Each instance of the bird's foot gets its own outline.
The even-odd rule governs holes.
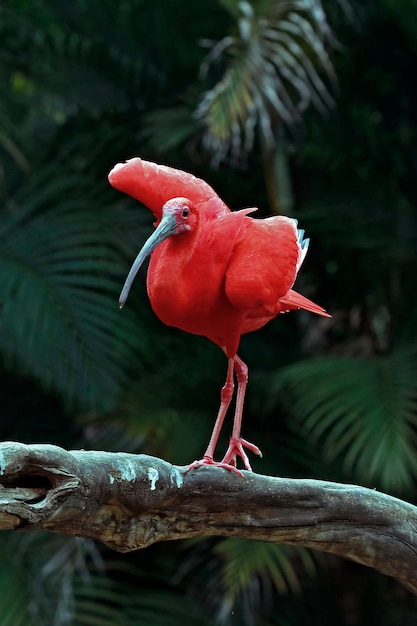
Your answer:
[[[213,466],[222,468],[226,469],[235,473],[241,477],[243,477],[242,472],[236,468],[236,462],[232,459],[230,463],[224,460],[220,462],[214,461],[213,457],[206,455],[200,460],[197,460],[190,464],[185,472],[204,466]]]
[[[227,451],[221,463],[231,466],[236,466],[236,456],[241,458],[245,468],[250,471],[252,470],[248,457],[244,449],[246,448],[262,458],[262,454],[259,448],[255,445],[240,437],[239,438],[231,437]]]

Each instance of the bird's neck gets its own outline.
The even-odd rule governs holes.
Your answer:
[[[154,250],[151,257],[150,270],[158,268],[158,274],[162,271],[166,276],[170,275],[179,276],[187,265],[192,260],[198,241],[199,229],[198,224],[193,230],[182,233],[178,235],[174,235],[163,242]]]

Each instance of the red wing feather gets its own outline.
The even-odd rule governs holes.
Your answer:
[[[116,165],[109,174],[109,182],[115,188],[131,196],[145,205],[160,219],[162,207],[167,200],[177,197],[186,197],[195,204],[204,203],[211,200],[210,205],[216,204],[218,213],[230,212],[228,208],[209,185],[203,180],[196,177],[189,173],[166,166],[143,160],[138,157]]]
[[[290,290],[295,280],[297,263],[299,256],[299,247],[295,222],[289,218],[279,216],[260,220],[246,218],[248,222],[245,235],[235,248],[226,273],[226,294],[231,303],[238,308],[252,309],[277,305],[279,300]]]

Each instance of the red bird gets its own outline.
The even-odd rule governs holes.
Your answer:
[[[327,317],[325,310],[291,289],[308,248],[309,240],[303,238],[304,231],[298,230],[296,220],[281,216],[256,220],[248,216],[255,208],[231,212],[208,183],[185,172],[132,157],[127,163],[117,164],[108,175],[112,186],[140,201],[154,213],[156,229],[143,246],[132,266],[120,296],[119,305],[124,305],[136,274],[147,256],[151,255],[147,277],[148,294],[155,314],[166,324],[194,334],[206,336],[224,351],[228,359],[226,382],[221,392],[221,403],[211,438],[203,458],[190,464],[189,469],[205,465],[215,465],[243,475],[236,467],[236,457],[240,457],[246,469],[251,470],[245,448],[261,456],[259,448],[241,437],[242,410],[248,378],[248,367],[236,354],[242,334],[257,330],[280,313],[301,308]],[[222,462],[214,462],[214,453],[224,419],[234,392],[234,373],[238,383],[233,429],[228,448]]]

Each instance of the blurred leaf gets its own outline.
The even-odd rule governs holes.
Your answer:
[[[31,618],[28,609],[30,598],[30,594],[27,586],[28,580],[23,571],[19,571],[19,569],[12,560],[9,552],[3,545],[0,549],[0,604],[1,626],[35,626],[35,622]],[[7,535],[3,530],[2,542],[7,541]]]
[[[146,338],[141,336],[139,323],[129,310],[121,316],[117,306],[117,296],[126,267],[123,263],[116,228],[113,236],[105,221],[111,218],[108,207],[105,212],[98,192],[90,188],[90,180],[76,173],[64,172],[53,163],[36,174],[10,197],[0,216],[0,281],[2,285],[0,349],[6,362],[34,375],[47,387],[59,390],[68,402],[90,409],[110,408],[117,399],[126,376],[126,369],[135,353],[139,354]],[[116,224],[120,211],[119,207],[112,217]]]
[[[314,576],[316,572],[315,562],[309,551],[293,547],[236,538],[224,538],[219,540],[199,539],[188,542],[189,548],[185,554],[178,576],[180,582],[189,586],[191,593],[201,600],[215,618],[215,622],[221,624],[229,623],[230,615],[242,613],[243,618],[242,623],[249,624],[257,624],[261,614],[268,609],[268,600],[275,593],[282,595],[289,593],[299,593],[301,588],[300,579],[306,576]],[[241,623],[238,616],[237,623]]]
[[[297,419],[294,429],[302,428],[305,435],[322,448],[325,457],[331,461],[339,456],[346,472],[355,480],[393,492],[405,492],[413,486],[417,473],[417,441],[416,437],[417,417],[417,348],[398,350],[388,357],[369,359],[338,357],[327,357],[299,362],[274,374],[270,397],[285,403]]]
[[[1,581],[0,604],[1,626],[11,626],[47,624],[53,626],[66,626],[73,623],[74,607],[73,579],[79,575],[87,585],[93,570],[102,571],[103,562],[93,541],[83,539],[39,532],[30,533],[23,536],[12,532],[3,534],[4,543],[1,549],[0,576]]]
[[[198,128],[197,122],[193,117],[191,109],[185,106],[168,109],[159,109],[152,111],[146,115],[144,119],[146,123],[149,134],[149,145],[157,154],[165,154],[171,150],[175,149],[192,137],[196,135]]]
[[[301,558],[305,570],[311,575],[315,572],[314,562],[308,551],[285,546],[236,538],[229,538],[220,541],[216,546],[214,552],[220,555],[224,562],[221,575],[222,583],[226,592],[226,597],[232,607],[239,593],[250,587],[251,580],[255,577],[260,577],[264,584],[272,584],[280,594],[300,592],[300,585],[297,573],[292,559],[296,557]]]
[[[192,626],[210,626],[200,608],[192,600],[181,593],[180,589],[163,582],[156,577],[153,572],[146,574],[131,566],[125,566],[108,572],[106,577],[96,573],[91,576],[87,583],[79,578],[74,581],[74,593],[76,600],[75,623],[80,626],[108,626],[116,624],[127,625],[146,624],[146,626],[177,626],[183,623]]]
[[[282,122],[290,126],[300,120],[302,112],[311,104],[323,111],[334,103],[329,90],[320,74],[325,74],[330,81],[334,80],[333,68],[325,46],[335,43],[320,0],[309,3],[293,0],[283,3],[270,2],[258,9],[246,1],[225,4],[235,17],[238,34],[230,35],[211,45],[211,49],[202,68],[202,74],[206,75],[211,67],[221,59],[226,59],[224,72],[220,80],[204,94],[196,110],[196,115],[206,129],[204,143],[214,155],[218,163],[229,150],[235,157],[252,149],[255,136],[255,128],[259,127],[263,141],[270,146],[274,144],[276,127]]]

